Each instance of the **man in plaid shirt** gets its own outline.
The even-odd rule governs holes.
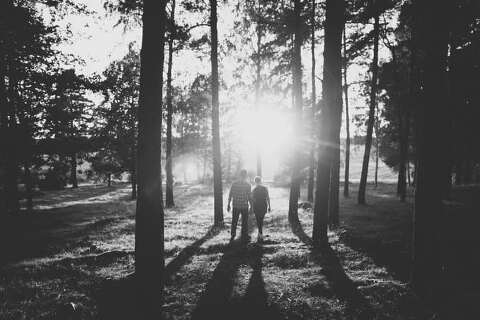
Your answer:
[[[251,185],[247,181],[247,171],[244,169],[240,171],[240,179],[234,182],[231,187],[229,195],[228,202],[227,211],[230,211],[230,205],[233,199],[232,223],[231,226],[231,237],[230,241],[234,241],[238,221],[240,214],[242,217],[241,236],[243,240],[248,240],[248,220],[249,204],[251,201]]]

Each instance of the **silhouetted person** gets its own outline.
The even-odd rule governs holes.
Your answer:
[[[248,240],[248,218],[249,206],[251,190],[251,186],[249,182],[247,182],[247,171],[244,169],[240,171],[240,178],[232,184],[229,195],[227,211],[230,211],[230,205],[233,199],[232,221],[231,228],[231,237],[230,241],[234,241],[238,221],[240,214],[242,217],[241,236],[244,241]]]
[[[271,211],[269,194],[268,192],[268,188],[261,184],[261,177],[258,176],[254,178],[255,186],[252,191],[252,203],[253,211],[255,215],[258,229],[258,234],[257,241],[260,242],[263,240],[263,225],[264,217],[268,209],[268,213]]]

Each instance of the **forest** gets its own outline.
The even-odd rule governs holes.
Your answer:
[[[480,0],[463,0],[1,0],[0,9],[0,319],[479,319],[480,279],[479,233],[480,215],[480,60]]]

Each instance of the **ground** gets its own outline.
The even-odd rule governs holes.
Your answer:
[[[175,188],[176,207],[165,211],[166,282],[164,312],[166,319],[422,319],[437,319],[438,313],[419,300],[408,285],[409,244],[411,237],[411,203],[401,203],[396,199],[394,185],[382,184],[368,190],[368,206],[355,205],[355,185],[350,199],[341,197],[341,228],[329,231],[330,248],[314,252],[309,245],[312,226],[312,211],[300,210],[301,228],[292,228],[287,221],[288,191],[283,188],[270,187],[273,211],[266,216],[265,232],[267,236],[262,244],[256,243],[254,220],[250,219],[251,242],[245,245],[238,242],[228,245],[230,214],[225,212],[226,228],[211,229],[213,217],[213,200],[210,186],[186,185]],[[123,184],[112,187],[85,185],[77,189],[49,193],[37,198],[35,213],[11,218],[3,225],[1,244],[3,253],[0,268],[0,319],[66,319],[73,303],[76,310],[73,314],[82,319],[104,318],[109,319],[128,318],[128,311],[134,297],[130,285],[134,268],[134,216],[135,202],[130,200],[128,186]]]

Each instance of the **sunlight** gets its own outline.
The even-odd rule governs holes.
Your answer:
[[[293,137],[290,111],[277,106],[265,104],[261,106],[258,111],[251,108],[242,108],[237,114],[235,126],[238,130],[240,138],[240,148],[243,152],[245,163],[245,167],[250,170],[254,171],[256,167],[256,153],[259,149],[262,156],[263,170],[263,176],[270,180],[278,170],[289,149]]]

